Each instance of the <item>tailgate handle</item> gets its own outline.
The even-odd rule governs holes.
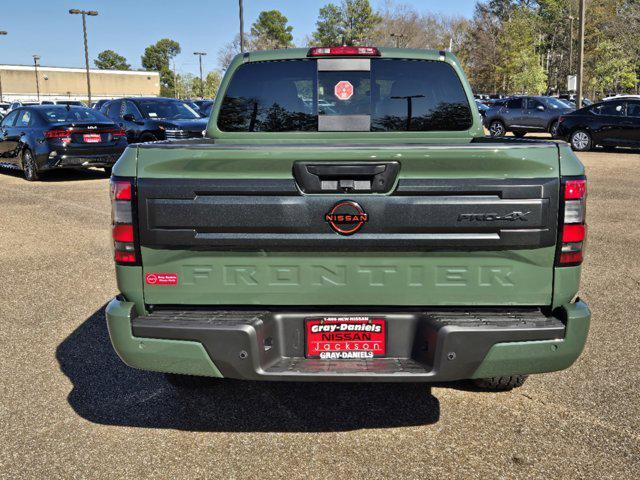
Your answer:
[[[372,163],[368,162],[354,163],[320,163],[298,162],[294,163],[294,176],[300,189],[305,193],[346,193],[350,192],[363,193],[385,193],[390,191],[394,184],[400,167],[399,162]]]

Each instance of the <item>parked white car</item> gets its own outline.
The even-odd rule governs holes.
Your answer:
[[[640,99],[640,95],[628,94],[618,94],[616,95],[604,98],[603,97],[603,101],[617,100],[624,99]]]

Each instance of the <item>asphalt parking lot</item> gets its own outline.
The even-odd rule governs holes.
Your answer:
[[[640,478],[640,317],[636,306],[640,283],[640,221],[633,212],[640,211],[640,152],[611,153],[595,152],[581,155],[589,176],[589,243],[581,293],[593,310],[593,322],[586,350],[575,366],[563,372],[531,377],[522,389],[496,394],[476,392],[462,384],[452,386],[355,384],[284,384],[230,381],[214,382],[199,390],[180,392],[165,382],[163,375],[132,370],[120,362],[110,346],[104,320],[104,305],[116,292],[109,236],[110,213],[107,177],[96,171],[54,174],[41,183],[27,183],[19,174],[0,169],[0,267],[3,277],[0,293],[0,375],[0,478],[306,478]]]

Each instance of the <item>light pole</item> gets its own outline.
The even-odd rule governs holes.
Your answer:
[[[240,32],[240,49],[241,53],[244,53],[244,28],[243,7],[243,0],[239,0],[239,10]]]
[[[207,55],[207,53],[205,52],[194,52],[194,56],[195,55],[199,56],[199,71],[200,69],[201,90],[200,88],[201,99],[204,99],[204,87],[203,74],[202,57]]]
[[[576,18],[571,15],[568,17],[570,21],[570,33],[569,54],[569,75],[573,74],[572,73],[573,53],[573,22]]]
[[[3,96],[2,83],[1,70],[0,72],[0,102],[3,102]],[[6,31],[0,31],[0,36],[8,35]]]
[[[583,81],[584,59],[585,24],[586,6],[586,0],[580,0],[579,21],[579,42],[577,84],[577,91],[576,106],[578,109],[582,108],[583,90]]]
[[[38,69],[40,57],[39,55],[33,55],[34,64],[35,80],[36,82],[37,98],[38,103],[40,100],[39,77],[38,79]]]
[[[88,11],[76,9],[70,9],[68,14],[81,14],[82,18],[84,39],[85,61],[87,81],[88,105],[91,106],[91,94],[90,71],[89,63],[88,46],[87,34],[86,21],[86,16],[98,16],[98,11]]]
[[[178,92],[178,80],[175,61],[174,59],[173,64],[173,70],[174,90],[174,96],[177,100],[178,99],[180,98]]]

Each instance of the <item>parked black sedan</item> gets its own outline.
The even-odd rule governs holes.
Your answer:
[[[110,101],[103,106],[101,111],[122,128],[125,129],[129,143],[138,143],[169,139],[201,138],[209,120],[203,117],[184,102],[175,99],[158,97],[150,98],[125,98]]]
[[[125,132],[113,122],[95,110],[84,107],[53,105],[38,105],[40,106],[21,107],[11,111],[0,123],[0,163],[22,169],[27,180],[32,181],[38,180],[40,172],[60,168],[102,167],[108,174],[112,167],[127,146]]]
[[[563,116],[559,120],[559,124],[557,132],[559,137],[569,142],[575,151],[587,151],[598,145],[606,148],[625,147],[640,147],[640,100],[624,99],[626,100],[613,100],[597,103]]]

